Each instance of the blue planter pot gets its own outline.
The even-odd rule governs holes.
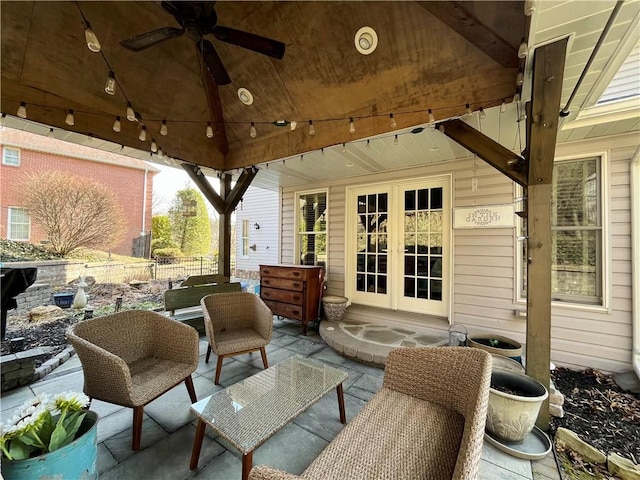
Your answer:
[[[95,412],[89,411],[83,420],[76,439],[67,445],[55,451],[37,457],[13,461],[2,458],[2,474],[6,480],[43,480],[47,479],[66,480],[94,480],[98,478],[97,469],[97,426],[98,416]]]

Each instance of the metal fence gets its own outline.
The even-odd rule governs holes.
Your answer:
[[[212,256],[210,257],[193,257],[171,258],[157,258],[152,266],[154,279],[182,278],[191,275],[195,275],[218,274],[218,256]],[[231,259],[231,274],[233,277],[235,270],[235,259]]]

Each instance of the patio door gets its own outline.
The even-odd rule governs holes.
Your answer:
[[[347,195],[348,226],[355,225],[347,230],[347,293],[354,303],[386,308],[445,316],[449,314],[450,226],[450,176],[433,178],[427,178],[398,185],[381,185],[350,188]]]

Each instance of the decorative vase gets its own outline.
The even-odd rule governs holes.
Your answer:
[[[497,438],[508,442],[519,443],[532,431],[538,416],[541,405],[548,396],[548,391],[541,383],[526,374],[495,367],[492,371],[486,423],[486,429]]]
[[[35,457],[22,460],[12,460],[2,459],[2,474],[5,480],[92,480],[98,479],[97,464],[97,428],[98,414],[92,411],[88,411],[82,422],[75,439],[70,443],[54,451]]]
[[[483,334],[469,334],[467,337],[468,346],[470,347],[479,348],[488,352],[493,355],[499,355],[512,358],[519,358],[522,354],[522,344],[512,339],[503,336],[485,333]]]
[[[78,290],[74,298],[73,303],[73,307],[76,309],[82,309],[86,306],[87,302],[87,297],[84,289],[88,286],[86,282],[85,284],[84,276],[80,276],[80,281],[78,285]]]

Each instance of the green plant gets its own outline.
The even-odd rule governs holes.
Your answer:
[[[84,393],[72,392],[65,392],[52,397],[45,394],[41,394],[25,402],[6,423],[2,424],[0,428],[0,448],[4,457],[10,460],[20,460],[38,456],[58,449],[68,444],[74,440],[78,430],[87,412],[84,408],[89,404],[89,399]]]
[[[490,346],[495,347],[497,347],[499,345],[500,341],[497,339],[492,338],[490,339],[489,340]]]

